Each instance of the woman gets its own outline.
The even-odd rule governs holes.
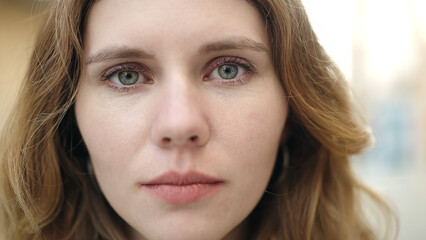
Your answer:
[[[52,1],[47,20],[40,32],[18,106],[3,133],[1,163],[1,203],[2,237],[9,239],[331,239],[389,239],[388,231],[381,237],[366,218],[359,197],[368,197],[386,224],[392,221],[389,208],[373,193],[355,179],[350,168],[349,157],[360,152],[368,146],[370,137],[368,129],[355,107],[348,88],[340,73],[319,44],[299,0],[241,1],[236,0],[204,1],[189,0],[169,1],[88,1],[70,1]]]

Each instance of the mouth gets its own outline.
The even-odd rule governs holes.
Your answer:
[[[210,176],[193,171],[183,174],[173,171],[163,174],[146,183],[143,183],[139,186],[144,190],[167,203],[172,204],[187,204],[199,201],[211,197],[220,191],[221,187],[224,185],[224,181]]]

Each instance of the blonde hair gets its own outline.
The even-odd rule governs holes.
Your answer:
[[[264,196],[248,218],[251,228],[250,236],[254,239],[314,240],[319,239],[391,239],[397,228],[396,219],[387,204],[355,178],[350,166],[350,156],[361,152],[370,144],[370,133],[361,113],[357,109],[350,90],[339,71],[319,43],[312,29],[300,0],[253,0],[249,1],[264,16],[271,52],[271,58],[289,102],[289,115],[282,144],[289,149],[289,164],[282,167],[282,160],[278,157],[274,175],[285,175],[285,177],[273,177]],[[0,239],[125,239],[126,224],[110,207],[100,191],[87,166],[88,155],[75,121],[73,105],[78,90],[83,51],[82,36],[86,16],[92,4],[92,0],[59,1],[55,0],[47,10],[46,24],[42,27],[30,62],[30,66],[17,105],[2,133],[0,163]],[[372,225],[374,219],[385,228],[381,236]],[[366,210],[370,216],[373,209],[379,214],[375,219],[367,218]],[[365,205],[361,198],[368,198],[373,205]]]

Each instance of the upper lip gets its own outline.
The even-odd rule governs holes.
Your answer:
[[[181,173],[174,171],[169,171],[147,182],[142,184],[143,185],[180,185],[203,184],[214,184],[223,182],[223,180],[218,179],[199,172],[192,171],[185,173]]]

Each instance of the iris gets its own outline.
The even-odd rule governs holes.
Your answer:
[[[218,73],[221,78],[226,79],[231,79],[235,78],[238,74],[238,67],[234,65],[228,64],[224,65],[223,65],[218,68]]]
[[[136,83],[138,81],[139,77],[139,73],[134,71],[123,71],[125,72],[121,72],[118,74],[118,78],[121,84],[122,83],[124,85],[132,85]]]

